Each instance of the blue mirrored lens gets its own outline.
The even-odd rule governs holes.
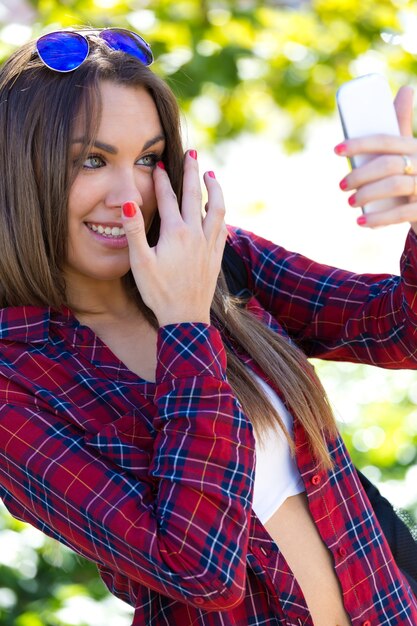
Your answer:
[[[43,36],[37,41],[36,46],[39,55],[43,62],[51,69],[61,72],[69,72],[79,67],[84,61],[88,55],[89,49],[88,41],[82,35],[72,32],[59,31],[54,33],[47,34]]]
[[[132,32],[121,29],[105,29],[98,34],[107,44],[110,47],[115,50],[119,50],[137,58],[145,65],[150,65],[153,61],[153,57],[152,52],[148,44],[139,36]]]

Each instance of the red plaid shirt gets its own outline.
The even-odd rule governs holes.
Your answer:
[[[12,515],[28,522],[97,563],[102,578],[114,594],[136,607],[134,625],[253,626],[258,625],[313,626],[300,589],[279,550],[251,510],[254,461],[254,441],[251,427],[234,396],[225,375],[225,355],[221,334],[211,325],[183,323],[159,329],[156,383],[145,382],[127,369],[88,327],[80,325],[68,309],[60,312],[34,307],[17,307],[0,310],[0,494]],[[318,264],[246,232],[230,229],[230,241],[247,265],[254,297],[250,303],[252,311],[278,332],[296,342],[311,357],[363,362],[394,368],[417,368],[417,239],[410,232],[402,260],[402,277],[354,274]],[[310,508],[321,536],[332,553],[345,604],[353,626],[417,626],[417,603],[395,564],[340,438],[327,442],[335,464],[333,471],[320,471],[310,457],[303,429],[294,415],[297,462],[308,494]],[[246,363],[260,373],[247,356]]]

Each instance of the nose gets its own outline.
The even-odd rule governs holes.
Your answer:
[[[126,202],[136,202],[140,206],[144,203],[140,189],[140,182],[138,178],[138,173],[128,169],[121,170],[119,169],[109,182],[109,186],[105,198],[105,203],[108,208],[119,208]]]

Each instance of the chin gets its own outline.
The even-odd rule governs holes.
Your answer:
[[[92,268],[84,266],[84,267],[69,264],[64,271],[67,279],[75,284],[80,283],[78,284],[97,282],[97,283],[121,281],[130,271],[130,264],[127,262],[122,264],[120,263],[116,265],[113,263],[110,265]]]

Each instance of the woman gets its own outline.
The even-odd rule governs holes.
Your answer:
[[[213,172],[203,174],[209,200],[202,218],[197,151],[182,152],[177,105],[168,87],[146,67],[153,59],[146,43],[129,31],[109,29],[100,31],[58,32],[23,47],[4,64],[0,79],[1,278],[0,445],[0,494],[12,515],[29,522],[96,563],[110,591],[135,607],[134,624],[343,626],[416,625],[417,602],[395,564],[337,430],[323,390],[305,355],[415,369],[416,227],[411,228],[402,262],[402,277],[358,275],[317,264],[247,232],[225,226],[222,192]],[[339,153],[379,152],[392,154],[350,173],[341,186],[357,191],[351,204],[358,205],[381,196],[410,195],[415,179],[403,173],[405,153],[417,168],[417,144],[413,138],[369,138],[344,143]],[[220,268],[226,237],[247,265],[253,296],[245,306],[229,296]],[[369,216],[369,225],[417,219],[417,206],[410,201],[395,212]],[[396,106],[404,130],[411,108],[409,91],[401,90]]]

